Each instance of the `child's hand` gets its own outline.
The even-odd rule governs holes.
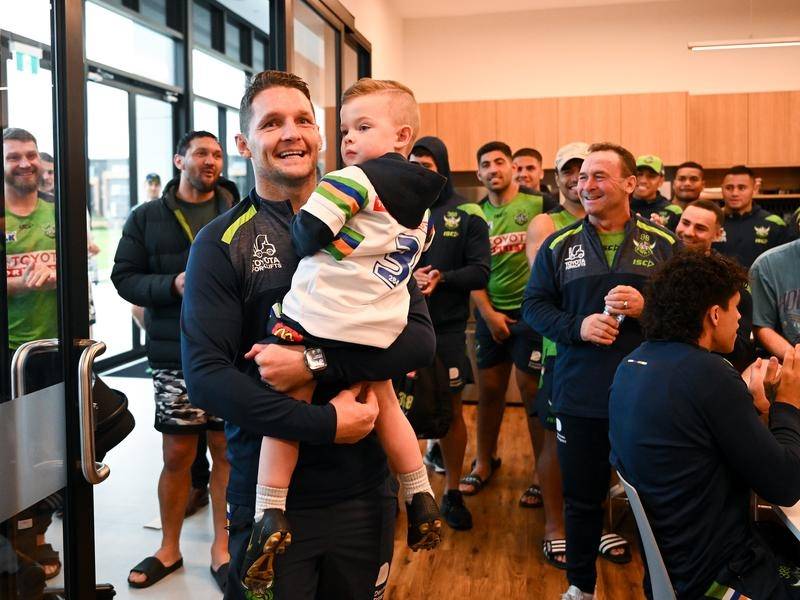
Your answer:
[[[256,356],[260,352],[267,347],[267,344],[263,344],[255,343],[251,348],[243,357],[248,360],[253,360]]]

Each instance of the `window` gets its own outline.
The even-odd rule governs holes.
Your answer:
[[[242,32],[238,25],[230,21],[227,20],[225,30],[225,54],[231,58],[237,61],[243,62],[241,54],[242,48],[241,40]]]
[[[316,117],[323,139],[323,147],[319,159],[319,168],[324,173],[335,169],[337,164],[338,150],[337,138],[338,130],[337,118],[336,53],[337,34],[333,27],[318,15],[305,2],[297,2],[295,6],[294,29],[294,72],[305,80],[309,85]]]
[[[193,32],[195,44],[201,45],[212,48],[212,36],[211,13],[209,9],[203,5],[194,2],[192,9]]]
[[[342,60],[342,90],[344,91],[358,80],[358,65],[359,67],[358,51],[349,44],[344,44],[344,50]]]
[[[154,31],[126,17],[91,2],[86,2],[86,55],[89,60],[161,83],[172,85],[177,83],[175,64],[176,50],[176,42],[169,37]]]
[[[248,169],[249,161],[240,155],[238,151],[235,138],[236,134],[240,132],[239,117],[239,110],[228,109],[226,112],[226,137],[225,141],[227,177],[236,184],[241,194],[244,195],[248,193],[251,186],[251,182],[248,176]]]
[[[207,131],[219,137],[219,114],[217,106],[213,104],[196,99],[193,106],[194,110],[193,129]]]
[[[193,70],[194,76],[192,84],[194,94],[229,106],[238,108],[246,85],[246,76],[245,72],[202,51],[194,49],[192,54],[193,58]]]
[[[252,54],[252,66],[255,73],[265,70],[267,46],[266,40],[258,36],[254,36]]]

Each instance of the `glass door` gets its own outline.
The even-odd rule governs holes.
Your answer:
[[[173,176],[173,104],[127,86],[119,87],[89,81],[87,85],[87,111],[92,117],[88,122],[89,190],[89,254],[88,265],[92,305],[92,335],[106,343],[107,350],[99,366],[103,368],[135,358],[143,343],[141,330],[132,319],[137,309],[120,298],[110,278],[117,246],[122,235],[123,226],[131,211],[137,205],[159,197],[163,188]]]
[[[52,1],[44,0],[0,1],[0,125],[2,129],[3,187],[0,196],[0,250],[7,274],[0,281],[0,358],[0,586],[0,598],[89,598],[95,594],[92,486],[107,478],[109,468],[95,461],[91,376],[92,360],[104,347],[88,339],[88,283],[86,277],[87,246],[85,220],[86,204],[82,131],[83,123],[83,79],[79,53],[67,45],[83,44],[81,30],[82,2],[75,0]],[[71,115],[65,99],[70,93]],[[51,167],[55,178],[45,177]]]

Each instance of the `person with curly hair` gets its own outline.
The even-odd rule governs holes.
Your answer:
[[[800,500],[800,345],[786,351],[780,382],[776,387],[778,359],[756,360],[747,385],[732,365],[718,354],[733,350],[740,315],[737,308],[741,290],[747,285],[747,273],[735,260],[718,254],[682,251],[659,267],[645,290],[644,310],[641,319],[647,340],[621,362],[613,382],[609,405],[609,432],[612,465],[638,490],[678,599],[738,597],[782,599],[800,598],[800,580],[791,568],[787,568],[754,532],[748,519],[751,489],[771,503],[790,506]],[[757,412],[768,413],[769,427],[764,426]]]

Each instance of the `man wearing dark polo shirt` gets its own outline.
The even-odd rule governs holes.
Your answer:
[[[789,241],[790,237],[785,223],[781,217],[765,210],[752,202],[755,191],[755,176],[751,169],[743,165],[731,167],[724,177],[722,187],[726,221],[721,238],[714,246],[719,252],[736,259],[744,268],[749,268],[760,254],[766,251]]]
[[[800,597],[800,587],[791,569],[781,568],[774,554],[754,532],[749,517],[751,490],[772,503],[788,506],[798,502],[800,494],[800,345],[788,350],[784,356],[783,371],[773,404],[766,397],[764,381],[774,382],[778,359],[756,361],[748,387],[734,368],[717,354],[730,352],[734,346],[739,316],[737,309],[740,291],[747,283],[747,273],[732,260],[715,253],[682,252],[663,265],[654,276],[646,294],[642,319],[648,340],[623,360],[614,378],[609,405],[611,462],[639,492],[678,600],[743,598],[781,600]],[[762,423],[754,407],[769,413],[769,427]]]
[[[384,380],[431,363],[435,341],[425,302],[416,284],[410,285],[411,303],[407,327],[386,352],[349,348],[323,353],[318,349],[270,345],[257,357],[258,366],[243,357],[255,342],[266,337],[270,308],[286,294],[299,260],[291,245],[289,226],[293,215],[307,200],[316,186],[315,168],[321,141],[307,85],[297,75],[267,70],[254,76],[244,95],[240,111],[242,133],[236,135],[239,152],[253,163],[256,184],[247,199],[203,228],[193,244],[187,269],[181,324],[184,373],[193,402],[225,420],[231,471],[227,494],[231,565],[225,598],[238,600],[255,597],[243,589],[241,568],[253,521],[257,470],[262,436],[300,441],[300,452],[287,501],[287,515],[293,526],[292,546],[275,560],[275,582],[267,597],[312,600],[323,589],[326,597],[365,600],[382,597],[390,570],[396,509],[396,488],[376,435],[370,433],[378,412],[375,397],[367,392],[365,404],[356,401],[354,389],[342,389],[352,382]],[[315,378],[318,389],[311,404],[292,399],[281,392]],[[280,355],[278,373],[265,367],[263,354]],[[271,388],[259,380],[264,375]]]

